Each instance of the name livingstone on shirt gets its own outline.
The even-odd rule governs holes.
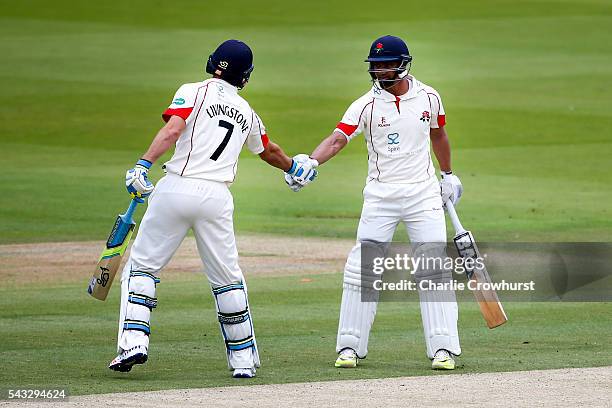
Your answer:
[[[228,118],[233,119],[237,122],[241,129],[243,133],[247,131],[249,127],[245,118],[239,110],[233,107],[226,105],[218,104],[214,104],[207,107],[206,111],[210,118],[221,115],[227,116]]]

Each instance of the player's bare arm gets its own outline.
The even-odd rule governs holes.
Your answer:
[[[280,146],[272,142],[269,142],[262,153],[258,154],[260,158],[272,166],[280,169],[286,172],[289,172],[291,168],[293,163],[293,159],[286,155]]]
[[[149,195],[150,195],[155,186],[148,179],[148,172],[154,162],[172,146],[174,146],[186,126],[185,120],[177,116],[172,116],[166,124],[157,134],[146,153],[138,161],[134,167],[126,172],[126,188],[131,195],[140,202]]]
[[[153,163],[171,147],[175,145],[176,142],[182,133],[186,126],[185,120],[178,116],[172,116],[165,126],[160,129],[147,151],[141,158]]]
[[[451,152],[449,139],[444,126],[430,129],[430,138],[433,150],[439,164],[441,176],[440,185],[443,202],[445,204],[450,200],[456,205],[461,197],[463,190],[461,182],[457,176],[452,173],[451,166]]]
[[[259,154],[260,158],[272,166],[280,169],[285,172],[285,181],[291,190],[296,192],[315,179],[317,175],[316,166],[319,164],[314,160],[303,154],[296,155],[292,158],[287,156],[279,146],[272,142],[268,142],[263,152]]]
[[[341,132],[335,130],[331,135],[324,139],[317,147],[310,156],[304,154],[300,154],[293,157],[292,166],[285,176],[285,180],[287,184],[292,191],[297,192],[310,182],[314,180],[317,175],[316,167],[334,157],[348,142],[345,135]]]
[[[449,139],[444,126],[437,128],[432,128],[430,131],[430,138],[432,145],[433,150],[436,157],[438,161],[440,168],[441,172],[451,172],[451,155],[450,144]]]
[[[348,142],[345,135],[338,131],[334,131],[333,133],[321,142],[313,152],[310,157],[318,161],[319,164],[322,164],[326,162],[336,155],[336,154],[346,146]]]

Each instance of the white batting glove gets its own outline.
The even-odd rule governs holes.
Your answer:
[[[303,154],[298,155],[294,156],[293,160],[299,164],[296,170],[292,175],[294,180],[299,184],[303,186],[313,181],[316,177],[318,173],[316,168],[319,164],[317,160],[311,158],[307,155]]]
[[[444,206],[449,200],[454,204],[452,205],[457,205],[461,196],[463,192],[463,188],[461,182],[458,177],[450,172],[442,172],[441,175],[440,186],[443,204]]]
[[[300,165],[309,159],[308,155],[303,154],[299,154],[292,158],[292,162],[291,167],[284,175],[285,181],[289,188],[294,192],[300,191],[303,186],[295,181],[292,175],[296,173]]]
[[[297,191],[315,179],[318,173],[316,168],[319,164],[317,160],[310,158],[308,155],[300,154],[293,157],[292,165],[286,174],[291,177],[292,181],[285,177],[287,183],[293,191]],[[295,185],[296,184],[301,187],[296,189]]]
[[[284,174],[285,181],[288,186],[293,192],[297,192],[300,191],[303,186],[299,184],[294,180],[292,176],[287,173]]]
[[[128,193],[139,202],[144,202],[144,198],[148,197],[154,191],[154,186],[148,179],[148,171],[153,164],[147,160],[141,159],[140,158],[134,168],[127,171],[125,182]]]

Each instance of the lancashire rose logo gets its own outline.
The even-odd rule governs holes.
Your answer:
[[[430,113],[428,111],[424,111],[420,120],[424,122],[426,121],[429,122],[430,120]]]
[[[382,51],[383,49],[383,44],[379,42],[379,43],[376,44],[376,52],[378,53]]]

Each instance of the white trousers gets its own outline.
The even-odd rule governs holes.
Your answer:
[[[412,184],[397,184],[381,183],[374,180],[367,183],[364,189],[364,202],[357,234],[357,243],[349,255],[345,268],[342,300],[337,341],[337,352],[347,347],[353,348],[361,359],[366,356],[369,334],[376,312],[376,302],[362,302],[360,282],[361,266],[361,244],[366,241],[383,242],[391,242],[398,224],[403,221],[411,243],[446,243],[446,226],[439,185],[436,177],[431,177],[428,181]],[[458,310],[454,296],[451,292],[451,302],[446,296],[444,302],[437,302],[435,293],[420,292],[420,306],[425,338],[427,355],[431,359],[437,350],[445,349],[457,355],[461,353],[457,328]]]
[[[244,312],[240,322],[244,327],[237,331],[244,334],[242,339],[228,339],[226,334],[237,330],[221,327],[223,336],[228,346],[228,362],[231,368],[246,368],[259,365],[250,316],[243,274],[238,264],[238,256],[233,227],[233,198],[226,184],[212,181],[186,178],[167,173],[158,183],[148,202],[148,206],[131,249],[130,257],[125,266],[122,276],[122,296],[119,327],[118,348],[126,350],[137,345],[149,345],[149,335],[147,328],[151,308],[147,309],[140,304],[132,302],[132,298],[144,298],[132,292],[144,286],[145,298],[156,292],[151,279],[146,280],[147,274],[157,278],[159,273],[169,262],[190,229],[194,231],[197,247],[207,276],[216,298],[218,312],[233,313]],[[228,340],[242,340],[249,347],[230,350]],[[229,294],[221,302],[217,293]],[[234,296],[234,290],[244,291],[240,296]],[[135,326],[125,325],[136,318]],[[131,326],[141,330],[128,330]]]

